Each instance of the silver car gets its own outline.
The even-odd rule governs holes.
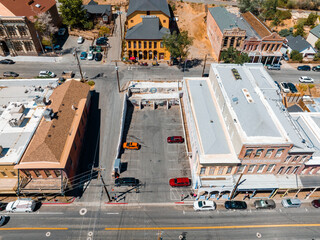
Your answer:
[[[306,83],[313,83],[314,81],[315,80],[307,76],[302,76],[299,78],[299,82]]]
[[[262,200],[256,200],[254,203],[255,208],[258,209],[273,209],[277,206],[276,205],[274,201],[269,199],[268,200],[264,200],[260,199]]]
[[[284,199],[280,202],[282,203],[283,207],[288,208],[299,208],[301,205],[301,201],[298,199]]]

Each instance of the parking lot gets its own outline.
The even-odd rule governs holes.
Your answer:
[[[124,150],[121,156],[121,161],[124,169],[120,177],[134,177],[140,180],[141,184],[138,191],[134,188],[116,187],[113,194],[117,194],[120,200],[125,196],[124,202],[164,202],[181,201],[181,198],[185,198],[190,193],[191,189],[187,187],[177,188],[173,188],[169,186],[169,179],[176,177],[190,177],[190,169],[186,154],[185,143],[167,144],[167,136],[184,136],[182,123],[179,106],[175,106],[169,109],[159,109],[153,110],[150,108],[145,108],[141,110],[135,109],[133,111],[133,106],[129,103],[126,122],[127,130],[125,130],[123,141],[131,142],[138,142],[142,147],[138,150]],[[130,192],[122,194],[129,190]]]

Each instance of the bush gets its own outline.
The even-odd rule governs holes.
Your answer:
[[[90,86],[94,86],[95,84],[95,82],[91,80],[86,83]]]
[[[282,11],[278,10],[277,12],[277,16],[278,15],[280,20],[291,19],[292,17],[292,15],[290,10],[284,11]]]
[[[320,49],[320,39],[318,39],[315,44],[315,46],[319,51]]]
[[[42,41],[42,45],[47,46],[51,46],[51,42],[47,39],[42,39],[41,43]]]
[[[94,25],[92,21],[88,21],[86,22],[85,22],[83,26],[85,28],[83,29],[89,30],[93,29]]]
[[[314,25],[314,24],[318,17],[318,15],[313,13],[310,13],[308,17],[305,22],[305,25],[310,26]]]
[[[302,58],[303,59],[301,52],[300,54],[299,51],[295,50],[293,50],[290,55],[290,59],[293,61],[297,61],[302,62]]]
[[[101,26],[99,30],[99,36],[104,36],[109,34],[110,33],[110,29],[106,26]]]
[[[281,29],[283,30],[279,31],[279,35],[282,37],[286,37],[287,36],[292,35],[292,33],[291,29]]]
[[[176,7],[174,3],[172,3],[171,6],[172,11],[174,12],[176,9]]]

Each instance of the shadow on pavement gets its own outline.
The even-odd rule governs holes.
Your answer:
[[[134,111],[134,107],[131,101],[127,100],[127,108],[125,122],[123,133],[122,140],[122,144],[127,141],[127,137],[130,126],[131,125],[132,117]],[[121,156],[124,152],[124,150],[125,149],[121,148],[118,158],[121,158]]]

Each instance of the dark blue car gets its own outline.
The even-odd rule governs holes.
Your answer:
[[[225,208],[228,209],[247,209],[247,205],[246,202],[242,201],[226,201],[225,204]]]
[[[311,67],[307,65],[301,65],[303,66],[299,66],[298,65],[297,70],[302,71],[310,71],[311,69]]]

